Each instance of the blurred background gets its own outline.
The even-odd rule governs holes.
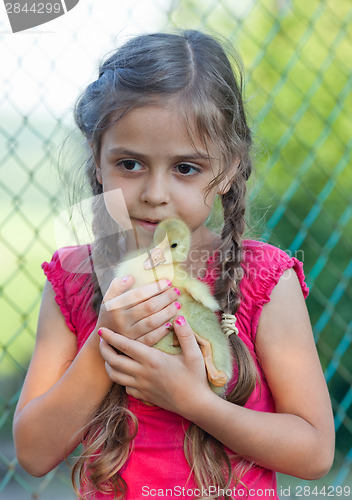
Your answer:
[[[146,0],[98,0],[81,0],[75,8],[65,15],[39,27],[15,34],[11,33],[4,6],[0,6],[0,106],[0,481],[0,499],[16,499],[69,500],[74,498],[70,485],[69,468],[65,463],[44,478],[31,478],[16,462],[11,432],[13,413],[34,345],[37,319],[44,279],[40,264],[49,260],[58,243],[54,230],[54,218],[63,207],[63,189],[58,179],[57,164],[63,142],[72,129],[72,108],[77,95],[96,76],[99,59],[133,35],[144,32],[182,28],[200,29],[227,37],[236,47],[243,58],[246,76],[246,98],[255,140],[254,156],[256,168],[250,191],[250,226],[255,237],[276,245],[303,261],[310,294],[307,301],[319,354],[332,399],[336,431],[336,456],[332,471],[324,479],[310,483],[280,474],[279,480],[282,496],[302,496],[316,498],[327,496],[349,496],[347,488],[352,486],[352,290],[351,285],[352,263],[352,176],[351,161],[352,129],[351,115],[352,0]]]

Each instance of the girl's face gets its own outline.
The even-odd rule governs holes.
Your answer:
[[[183,120],[178,112],[176,101],[170,100],[163,105],[151,105],[132,110],[105,132],[102,138],[100,163],[97,167],[97,179],[102,184],[104,193],[121,188],[131,223],[137,233],[138,245],[142,247],[150,244],[157,223],[168,217],[178,217],[184,220],[192,231],[192,244],[203,245],[209,240],[209,230],[205,228],[204,223],[210,212],[217,192],[224,188],[226,181],[212,189],[205,200],[205,190],[214,177],[220,172],[220,159],[214,157],[216,149],[208,145],[208,152],[199,138],[195,137],[191,141]]]

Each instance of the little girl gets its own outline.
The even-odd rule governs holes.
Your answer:
[[[334,430],[329,396],[316,351],[304,299],[308,294],[301,263],[275,247],[254,240],[243,240],[246,184],[251,172],[251,136],[243,107],[240,72],[234,72],[224,50],[214,38],[196,31],[187,31],[180,34],[149,34],[131,39],[101,65],[98,79],[88,86],[76,105],[75,118],[87,141],[89,155],[85,165],[94,198],[94,245],[61,248],[43,268],[47,277],[39,319],[36,345],[14,418],[14,438],[19,462],[31,475],[40,476],[51,471],[82,442],[84,450],[73,471],[80,484],[79,497],[87,499],[202,498],[277,498],[275,471],[307,479],[321,478],[331,467],[334,451]],[[189,227],[193,237],[187,267],[190,274],[206,283],[220,304],[221,313],[236,314],[238,333],[230,335],[235,371],[224,398],[219,397],[209,387],[202,355],[177,299],[179,292],[168,279],[133,289],[133,276],[112,279],[111,268],[117,264],[124,250],[150,245],[156,225],[167,217],[180,217]],[[169,332],[171,322],[183,352],[178,356],[168,355],[152,346]],[[223,205],[224,221],[220,236],[205,226],[218,194]],[[111,211],[106,200],[114,200],[122,192],[131,228],[117,223],[119,208]]]

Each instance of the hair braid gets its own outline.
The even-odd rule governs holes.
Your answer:
[[[238,310],[241,300],[241,296],[239,286],[242,276],[242,270],[241,266],[242,256],[242,245],[241,241],[244,230],[245,223],[244,221],[245,205],[246,183],[242,176],[232,183],[228,192],[222,195],[222,202],[224,213],[224,224],[221,236],[222,244],[220,251],[220,263],[221,272],[217,280],[216,287],[216,296],[220,304],[221,310],[225,313],[233,314]]]
[[[242,238],[245,227],[245,212],[246,182],[251,172],[251,163],[247,162],[245,173],[239,166],[235,177],[228,191],[222,195],[222,202],[224,213],[224,224],[222,232],[222,243],[219,260],[220,274],[217,280],[215,295],[219,302],[221,309],[224,313],[235,314],[240,306],[241,298],[240,283],[244,273],[241,265],[243,256],[242,247]],[[258,376],[254,361],[245,344],[237,335],[231,335],[229,339],[238,369],[238,378],[235,387],[227,397],[228,400],[240,405],[244,405],[255,387]]]

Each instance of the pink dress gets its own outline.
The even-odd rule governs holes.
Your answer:
[[[147,498],[161,498],[190,500],[199,496],[217,493],[210,484],[208,491],[202,491],[197,488],[183,452],[184,434],[189,422],[176,414],[154,406],[147,406],[129,395],[129,408],[138,418],[138,432],[134,442],[134,450],[121,472],[128,485],[127,500],[141,500]],[[242,265],[244,273],[240,286],[242,297],[241,305],[236,314],[239,335],[255,358],[255,339],[259,318],[264,304],[270,301],[271,292],[285,270],[293,269],[297,274],[305,299],[308,294],[308,289],[304,281],[303,265],[295,257],[290,257],[280,249],[264,243],[246,239],[243,243],[244,257]],[[56,300],[70,329],[77,335],[77,344],[79,350],[95,326],[97,318],[90,305],[92,290],[90,283],[90,264],[81,267],[82,260],[89,256],[89,246],[63,248],[56,251],[50,263],[43,263],[42,267],[53,287],[56,294]],[[247,488],[239,485],[231,491],[234,498],[277,498],[276,479],[275,472],[258,466],[254,466],[241,478]],[[261,383],[260,389],[256,387],[245,406],[257,411],[275,412],[275,407],[271,392],[261,368],[257,362]],[[206,283],[213,293],[218,270],[215,264],[215,260],[213,256],[205,263],[206,273],[202,281]],[[94,499],[109,499],[113,497],[96,494]],[[234,386],[235,380],[229,382],[228,391]]]

